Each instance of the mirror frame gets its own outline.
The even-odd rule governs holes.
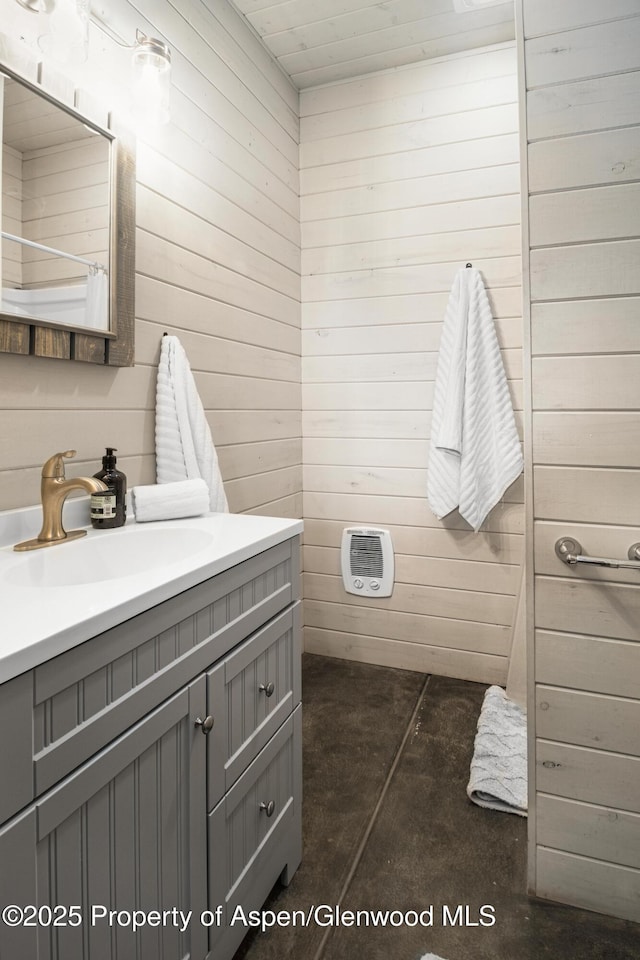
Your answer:
[[[34,79],[28,78],[0,60],[0,71],[4,73],[96,130],[111,141],[110,161],[109,302],[109,329],[98,333],[85,328],[30,317],[26,319],[0,312],[0,353],[6,353],[83,361],[111,366],[132,366],[134,362],[135,240],[135,199],[136,179],[134,138],[109,114],[106,127],[92,117],[87,109],[79,110],[77,106],[87,100],[82,91],[72,88],[69,82],[48,74],[42,63],[33,65]],[[56,95],[56,86],[67,94],[62,98]]]

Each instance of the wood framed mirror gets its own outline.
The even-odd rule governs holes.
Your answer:
[[[80,90],[70,93],[71,104],[57,100],[42,81],[42,64],[38,69],[38,82],[29,81],[0,63],[0,131],[2,135],[0,214],[1,237],[0,280],[0,352],[68,359],[118,366],[129,366],[134,364],[135,205],[135,153],[133,139],[109,117],[104,125],[76,107],[82,99]]]

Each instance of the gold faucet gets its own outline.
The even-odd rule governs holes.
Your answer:
[[[42,467],[41,494],[43,517],[42,529],[36,538],[16,544],[14,550],[23,551],[41,548],[85,536],[87,531],[83,529],[66,532],[62,524],[62,511],[65,499],[71,491],[81,489],[91,494],[109,489],[101,480],[93,477],[85,477],[65,478],[65,470],[64,459],[75,458],[76,450],[53,454]]]

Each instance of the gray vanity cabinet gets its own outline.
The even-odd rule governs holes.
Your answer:
[[[238,902],[247,910],[258,909],[280,874],[287,883],[301,858],[301,778],[299,548],[296,537],[259,554],[0,686],[0,720],[10,705],[16,733],[14,745],[10,728],[0,729],[0,753],[15,766],[19,786],[2,792],[0,839],[0,906],[32,904],[44,910],[34,927],[12,927],[0,922],[0,958],[39,960],[157,960],[229,960],[248,928],[240,923],[226,927]],[[193,911],[185,932],[177,918],[132,933],[130,925],[91,914],[97,908],[120,911]],[[217,912],[222,924],[202,923],[201,916]]]
[[[59,958],[164,957],[200,960],[207,954],[207,931],[198,923],[190,924],[182,934],[177,926],[144,927],[134,936],[130,924],[110,924],[99,907],[117,911],[189,909],[200,914],[207,904],[203,879],[206,875],[205,742],[192,720],[205,702],[205,680],[201,677],[170,699],[36,803],[23,816],[0,832],[1,904],[46,905],[33,927],[2,929],[0,957]]]

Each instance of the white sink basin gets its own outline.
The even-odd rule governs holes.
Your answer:
[[[15,560],[3,571],[2,580],[7,584],[22,587],[66,587],[127,578],[179,562],[214,545],[214,537],[211,531],[180,526],[160,529],[153,529],[137,525],[129,529],[90,533],[88,537],[15,555]]]
[[[130,519],[124,528],[104,531],[90,528],[87,537],[25,553],[13,551],[13,545],[35,535],[43,518],[40,506],[0,512],[0,603],[3,617],[0,633],[0,684],[178,595],[302,532],[302,521],[245,514],[213,513],[200,517],[141,524]],[[83,525],[87,505],[79,497],[75,515],[73,500],[66,508],[68,530]]]

